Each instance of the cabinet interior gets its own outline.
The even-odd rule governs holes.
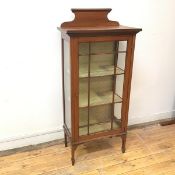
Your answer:
[[[87,135],[92,134],[98,132],[120,128],[121,124],[121,117],[122,97],[123,85],[125,70],[125,64],[127,45],[127,41],[112,41],[108,42],[93,42],[79,43],[79,135]]]

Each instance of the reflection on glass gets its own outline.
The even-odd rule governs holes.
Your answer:
[[[98,54],[109,53],[113,53],[115,48],[114,47],[114,42],[94,42],[92,43],[91,44],[91,51],[90,49],[91,54],[96,54],[94,53]]]
[[[114,107],[114,119],[113,119],[115,124],[113,126],[114,130],[115,129],[119,128],[117,127],[121,125],[121,113],[122,103],[116,103]]]
[[[87,135],[88,133],[88,107],[87,109],[88,103],[88,79],[79,79],[79,108],[80,106],[79,113],[79,135]],[[84,107],[86,108],[81,108]]]
[[[118,51],[126,51],[127,49],[127,41],[119,41],[118,44],[119,42]]]
[[[118,53],[118,57],[117,66],[118,67],[123,70],[125,69],[125,63],[126,53]]]
[[[69,54],[70,49],[69,42],[68,42],[64,40],[64,86],[65,90],[64,93],[65,91],[64,97],[65,95],[65,121],[66,125],[70,132],[71,132],[71,94],[70,96],[71,92],[71,88],[70,90],[71,85],[70,74],[70,58]]]
[[[79,134],[80,136],[85,135],[89,134],[88,133],[88,119],[87,121],[88,117],[88,108],[80,108],[79,111]]]
[[[118,93],[118,96],[122,97],[123,95],[123,85],[124,79],[124,75],[119,75],[121,76],[117,76],[116,79],[116,84],[115,91],[117,95]]]

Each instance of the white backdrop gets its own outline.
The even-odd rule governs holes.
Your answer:
[[[144,30],[137,35],[133,76],[129,120],[130,124],[145,122],[170,117],[174,114],[175,106],[175,50],[174,46],[175,32],[175,25],[174,21],[175,17],[175,0],[141,0],[109,0],[96,1],[92,0],[86,1],[78,0],[70,1],[66,0],[62,1],[56,0],[0,0],[0,150],[23,146],[47,141],[62,137],[62,104],[61,71],[60,35],[56,28],[63,22],[73,19],[73,15],[70,10],[72,8],[111,8],[113,9],[109,17],[112,20],[118,20],[121,24],[135,27],[139,27]]]

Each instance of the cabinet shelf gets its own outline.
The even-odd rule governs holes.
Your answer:
[[[113,65],[109,65],[107,66],[91,66],[90,73],[90,77],[96,77],[105,76],[114,75],[114,66]],[[81,65],[81,67],[79,69],[79,78],[87,78],[88,76],[88,69],[87,65]],[[118,67],[115,68],[116,70],[116,75],[120,75],[124,74],[124,70]]]
[[[102,93],[98,93],[96,92],[91,90],[90,93],[90,107],[97,106],[101,105],[110,104],[113,102],[113,92],[111,91]],[[79,107],[82,108],[88,107],[87,92],[81,92],[80,90],[79,103]],[[122,102],[122,98],[119,95],[115,94],[114,95],[114,103],[120,103]]]
[[[111,54],[109,55],[120,53],[126,53],[126,51],[118,51],[114,52],[106,52],[92,53],[88,54],[90,53],[79,53],[79,56],[83,56],[96,55],[107,55]]]

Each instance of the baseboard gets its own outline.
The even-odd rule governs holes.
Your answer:
[[[5,140],[0,140],[0,151],[10,150],[12,149],[19,148],[32,145],[36,145],[39,144],[56,140],[62,139],[64,134],[62,129],[58,130],[49,131],[38,133],[31,135],[25,135],[21,137],[18,137]],[[143,127],[151,124],[155,124],[162,120],[164,121],[169,120],[173,117],[175,116],[175,111],[171,111],[169,112],[162,113],[151,115],[153,116],[139,117],[130,117],[129,122],[129,128],[134,128],[139,126]]]
[[[136,116],[134,117],[129,117],[129,123],[128,121],[129,125],[128,123],[129,126],[138,124],[142,124],[151,122],[163,120],[166,119],[164,120],[169,120],[174,117],[175,117],[175,110],[172,111],[159,113],[155,113],[155,114],[148,116],[150,115],[137,117]]]
[[[19,148],[31,145],[36,145],[38,144],[47,142],[55,140],[62,139],[63,137],[63,129],[59,129],[61,130],[55,130],[42,132],[30,135],[24,135],[21,137],[11,138],[4,140],[0,140],[0,151],[10,150],[12,149]]]

